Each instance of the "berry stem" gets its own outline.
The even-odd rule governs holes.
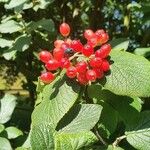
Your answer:
[[[81,52],[78,52],[76,53],[71,57],[69,59],[70,61],[76,57],[82,56],[78,54]]]

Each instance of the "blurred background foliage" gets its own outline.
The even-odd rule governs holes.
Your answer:
[[[115,45],[122,42],[127,42],[127,51],[134,53],[138,55],[142,55],[150,60],[150,4],[149,0],[83,0],[69,1],[67,0],[0,0],[0,95],[2,97],[4,93],[16,94],[18,103],[15,109],[14,114],[16,113],[9,122],[9,125],[13,124],[13,125],[18,127],[24,131],[24,133],[28,131],[30,126],[30,115],[33,108],[36,97],[36,82],[39,75],[42,70],[41,64],[38,60],[38,52],[42,49],[53,50],[53,40],[61,37],[58,33],[59,24],[65,21],[70,25],[72,30],[71,34],[71,38],[79,38],[84,41],[82,38],[83,31],[88,28],[95,30],[99,28],[104,28],[110,34],[110,41]],[[24,124],[24,120],[28,120],[26,124]]]

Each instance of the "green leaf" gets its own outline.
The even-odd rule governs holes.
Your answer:
[[[126,51],[129,45],[129,40],[125,38],[120,38],[118,39],[113,39],[110,43],[113,49],[113,51],[116,50],[114,51],[118,51],[122,50]]]
[[[106,81],[104,81],[104,87],[109,90],[119,95],[135,96],[140,97],[149,97],[150,95],[150,62],[143,57],[132,54],[127,52],[117,51],[112,51],[111,56],[111,64],[110,72],[106,77]]]
[[[8,139],[14,139],[21,135],[23,135],[23,132],[17,128],[15,127],[9,127],[5,129],[7,133],[8,137]]]
[[[131,97],[115,95],[115,94],[107,90],[104,89],[103,90],[101,85],[92,85],[88,87],[89,98],[93,98],[94,102],[99,104],[103,107],[99,123],[99,127],[102,132],[105,136],[106,137],[113,133],[115,130],[120,119],[124,122],[126,126],[130,126],[131,125],[138,120],[139,112],[140,112],[142,107],[140,98],[136,97]]]
[[[137,149],[142,150],[149,150],[150,148],[150,116],[149,118],[150,114],[150,111],[144,111],[146,112],[142,112],[140,115],[139,122],[130,129],[130,131],[128,131],[125,133],[127,137],[127,141],[134,147]]]
[[[52,3],[54,0],[40,0],[40,1],[36,3],[36,6],[35,4],[33,9],[36,11],[39,9],[46,9],[48,5]]]
[[[134,51],[134,52],[136,55],[140,55],[146,57],[150,56],[150,47],[146,48],[136,48]]]
[[[23,34],[25,35],[22,35],[17,38],[16,39],[12,48],[10,49],[14,50],[19,51],[24,51],[29,48],[29,46],[31,43],[31,36],[29,35]]]
[[[17,51],[15,50],[8,49],[10,50],[5,50],[4,54],[3,52],[3,57],[7,60],[9,60],[14,57]]]
[[[0,123],[4,124],[5,123],[10,120],[12,114],[16,105],[16,97],[12,95],[8,94],[4,94],[6,95],[0,100],[1,102],[0,117]]]
[[[12,46],[13,42],[12,40],[8,40],[6,39],[0,38],[0,46],[1,48],[10,47]]]
[[[3,150],[12,150],[11,146],[9,141],[5,138],[0,137],[0,149]]]
[[[0,124],[0,134],[3,130],[4,132],[5,126],[2,124]]]
[[[32,127],[31,131],[31,135],[30,139],[31,145],[33,150],[54,150],[54,143],[53,136],[54,130],[50,127],[52,126],[42,123],[44,124],[40,124]]]
[[[5,22],[4,21],[1,25],[0,23],[0,33],[12,33],[22,30],[23,27],[17,22],[13,20],[9,20]]]
[[[7,9],[11,9],[19,6],[22,5],[28,1],[30,0],[12,0],[8,3],[10,4],[5,4],[5,8]]]
[[[36,107],[32,115],[32,124],[34,125],[39,124],[43,122],[47,122],[54,128],[56,128],[57,124],[60,120],[69,110],[73,105],[77,99],[79,94],[80,88],[80,86],[72,80],[60,79],[54,84],[45,86],[44,90],[48,92],[43,93],[45,96],[41,103]]]
[[[87,146],[89,146],[95,142],[97,141],[97,139],[95,135],[90,131],[86,131],[88,132],[71,133],[65,133],[57,134],[55,137],[55,150],[77,150]]]
[[[119,116],[117,110],[115,110],[112,106],[107,103],[103,102],[100,103],[103,108],[100,119],[98,125],[99,132],[100,132],[103,137],[109,138],[110,135],[115,132],[116,129],[118,124],[119,118]]]
[[[5,3],[9,1],[10,0],[0,0],[0,3],[3,2]]]
[[[32,21],[28,26],[30,29],[31,30],[36,30],[37,28],[46,30],[47,31],[51,33],[55,31],[54,22],[53,23],[52,19],[44,19],[44,18],[36,22]]]
[[[31,43],[31,36],[29,35],[24,34],[16,38],[16,40],[14,42],[13,46],[9,49],[5,51],[4,51],[3,55],[5,59],[10,60],[14,55],[15,57],[15,55],[17,51],[22,52],[29,48],[29,47]]]
[[[88,131],[92,129],[98,121],[99,120],[102,108],[100,105],[94,104],[82,104],[80,105],[76,105],[70,110],[66,116],[64,116],[63,121],[61,123],[64,127],[58,132],[75,132]],[[68,123],[70,124],[67,124]]]

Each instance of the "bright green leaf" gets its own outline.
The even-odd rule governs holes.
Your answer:
[[[125,38],[120,38],[118,39],[113,39],[110,43],[113,49],[114,50],[118,51],[123,50],[125,51],[125,49],[126,51],[129,45],[129,40]]]
[[[8,3],[10,4],[5,4],[5,8],[7,9],[11,9],[19,6],[22,5],[28,1],[30,0],[12,0]]]
[[[145,57],[150,56],[150,47],[146,48],[136,48],[134,51],[135,54],[137,55],[141,55]]]
[[[0,149],[3,150],[12,150],[11,146],[9,141],[5,138],[0,137]]]
[[[95,135],[90,131],[86,131],[88,132],[71,133],[65,133],[57,134],[55,137],[55,150],[75,150],[82,149],[84,147],[89,146],[95,142],[97,141],[97,139]]]
[[[125,133],[127,137],[127,141],[134,147],[137,149],[142,150],[149,150],[150,148],[150,116],[149,118],[150,114],[150,111],[144,111],[146,112],[142,112],[140,115],[139,121],[136,125],[132,127],[133,128],[129,130],[131,131],[128,131]]]
[[[3,2],[5,3],[9,1],[10,0],[0,0],[0,3]]]
[[[5,123],[10,120],[12,114],[16,105],[16,97],[12,95],[8,94],[4,94],[6,95],[0,100],[1,102],[0,117],[0,123],[3,123],[1,124]]]
[[[0,23],[0,33],[12,33],[22,30],[23,27],[17,22],[13,20],[9,20],[5,22],[4,21],[1,25]]]
[[[17,128],[15,127],[9,127],[5,129],[7,133],[8,137],[8,139],[12,139],[16,138],[21,135],[23,135],[23,132]]]
[[[0,38],[0,46],[1,48],[10,47],[12,46],[13,42],[12,40],[8,40],[6,39]]]
[[[94,104],[83,104],[79,105],[76,105],[70,110],[66,116],[65,115],[61,124],[64,126],[60,131],[61,132],[75,132],[88,131],[93,128],[98,121],[99,120],[102,108],[100,105]],[[67,122],[71,122],[67,125],[66,124]]]
[[[14,50],[8,49],[10,50],[5,50],[4,54],[3,52],[3,57],[7,60],[9,60],[14,57],[17,51],[18,50]]]
[[[44,124],[35,125],[37,126],[32,126],[31,132],[31,136],[30,139],[31,145],[33,150],[54,150],[54,143],[53,136],[54,130],[50,127],[52,126],[42,123]]]
[[[38,124],[44,122],[48,122],[54,129],[57,125],[57,124],[60,120],[69,110],[73,105],[77,99],[80,90],[80,86],[72,80],[60,79],[55,84],[44,86],[46,87],[42,90],[47,89],[44,95],[45,95],[45,97],[43,101],[36,107],[32,115],[32,123],[33,125]]]
[[[112,51],[111,55],[111,62],[110,73],[106,76],[106,80],[104,84],[104,87],[109,90],[119,95],[135,96],[142,97],[146,97],[150,96],[150,62],[143,57],[132,54],[127,52],[117,51]]]
[[[5,128],[6,127],[2,124],[0,124],[0,134]]]

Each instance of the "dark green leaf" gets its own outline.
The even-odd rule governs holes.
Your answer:
[[[129,45],[129,40],[125,38],[120,38],[118,39],[113,39],[110,43],[113,49],[114,50],[118,51],[123,50],[125,51],[125,49],[126,51]]]
[[[34,21],[29,24],[30,31],[31,30],[36,30],[37,28],[46,30],[47,31],[51,33],[55,31],[54,22],[50,19],[44,19],[44,18],[36,22],[34,22]]]
[[[14,42],[13,46],[9,49],[5,51],[4,51],[3,55],[5,59],[10,60],[14,55],[15,57],[16,52],[18,51],[22,52],[29,48],[29,47],[31,43],[31,36],[29,35],[23,34],[25,35],[22,35],[17,38],[16,39]]]

